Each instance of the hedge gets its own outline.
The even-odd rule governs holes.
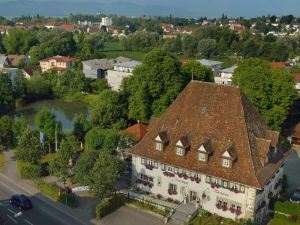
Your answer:
[[[71,207],[76,207],[76,199],[74,194],[70,193],[68,193],[60,192],[59,188],[55,186],[45,182],[41,180],[39,180],[35,182],[39,191],[49,197],[55,201],[58,201],[62,203]]]
[[[96,215],[97,219],[99,219],[109,214],[114,211],[120,207],[124,204],[121,196],[119,195],[115,195],[113,196],[108,198],[104,198],[96,207]]]
[[[20,160],[18,162],[18,170],[21,178],[26,179],[35,179],[41,177],[42,171],[41,166],[39,164],[37,165],[24,162]]]

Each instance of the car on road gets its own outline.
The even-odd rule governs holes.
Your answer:
[[[28,209],[32,208],[32,204],[30,199],[26,195],[22,194],[18,195],[13,195],[10,200],[10,203],[15,206],[19,208],[21,210]]]
[[[300,189],[297,190],[291,195],[290,200],[292,202],[300,203]]]

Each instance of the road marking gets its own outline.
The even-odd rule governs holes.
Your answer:
[[[26,219],[23,220],[30,225],[32,225],[34,224],[30,222]]]
[[[7,214],[7,217],[11,219],[14,223],[18,224],[19,223]]]
[[[15,215],[17,212],[12,211],[14,210],[8,209],[7,210]]]

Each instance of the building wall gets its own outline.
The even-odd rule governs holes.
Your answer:
[[[108,70],[107,73],[107,81],[109,85],[112,89],[112,90],[117,91],[119,90],[122,82],[123,78],[128,77],[132,75],[132,73],[128,72],[124,72],[112,70]]]
[[[220,84],[231,85],[232,84],[232,80],[230,78],[218,77],[217,76],[215,77],[214,78],[215,83]]]
[[[97,79],[97,71],[96,69],[94,70],[90,68],[91,67],[85,64],[83,64],[83,73],[84,73],[86,78]]]
[[[142,164],[141,157],[133,156],[132,158],[133,178],[132,182],[138,187],[143,190],[158,195],[158,194],[166,198],[171,198],[180,202],[184,201],[184,199],[190,199],[191,195],[191,190],[197,194],[197,198],[196,202],[199,201],[200,206],[204,209],[212,213],[215,213],[223,217],[234,219],[239,218],[248,218],[253,219],[253,211],[255,204],[255,200],[256,190],[251,187],[244,186],[245,188],[243,193],[236,193],[228,189],[222,187],[216,188],[211,186],[211,184],[206,182],[207,177],[204,173],[197,176],[202,180],[198,183],[189,179],[180,178],[177,174],[173,177],[165,176],[160,164],[158,161],[158,168],[148,169]],[[231,213],[230,210],[224,211],[215,207],[219,200],[228,202],[228,210],[232,204],[239,205],[241,208],[241,214],[237,217],[235,213]],[[136,180],[140,178],[140,174],[144,174],[153,178],[153,187],[151,188],[142,184],[136,184]],[[169,195],[169,183],[177,185],[177,195]]]
[[[56,67],[62,68],[66,68],[65,69],[70,67],[74,65],[74,62],[58,62],[55,60],[52,60],[48,61],[40,61],[40,65],[42,72],[44,72]]]
[[[300,90],[300,83],[296,83],[295,88],[298,90]]]

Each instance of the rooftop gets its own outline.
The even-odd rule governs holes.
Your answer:
[[[147,128],[148,128],[146,125],[138,123],[139,124],[136,124],[127,128],[128,129],[123,130],[122,133],[124,133],[128,135],[133,137],[135,139],[139,141],[145,136],[147,132]]]
[[[223,64],[223,62],[215,61],[206,59],[202,59],[200,60],[196,60],[203,65],[208,66],[213,66]]]
[[[234,73],[234,72],[237,67],[238,66],[234,66],[220,70],[220,72],[227,73]]]
[[[134,68],[140,65],[141,63],[141,62],[134,60],[126,62],[122,62],[114,64],[114,66],[120,67],[133,68]]]
[[[50,57],[39,61],[42,62],[46,62],[44,61],[48,62],[54,60],[58,62],[71,62],[76,60],[77,59],[70,57],[66,56],[62,56],[58,55],[56,56]]]
[[[159,119],[152,119],[149,125],[147,134],[140,142],[129,150],[131,154],[136,155],[197,172],[206,174],[258,188],[259,189],[263,187],[283,163],[289,152],[281,150],[274,151],[274,148],[277,144],[279,133],[268,129],[262,118],[248,99],[239,88],[197,81],[192,81],[187,86]],[[174,150],[177,142],[183,137],[187,138],[189,148],[184,156],[180,156],[176,155]],[[209,140],[210,155],[208,162],[202,162],[198,160],[199,147],[205,144]],[[232,168],[223,168],[220,162],[220,158],[227,151],[234,161]],[[154,148],[154,140],[159,137],[164,139],[166,144],[163,151],[159,151]],[[266,163],[268,158],[269,163]]]

